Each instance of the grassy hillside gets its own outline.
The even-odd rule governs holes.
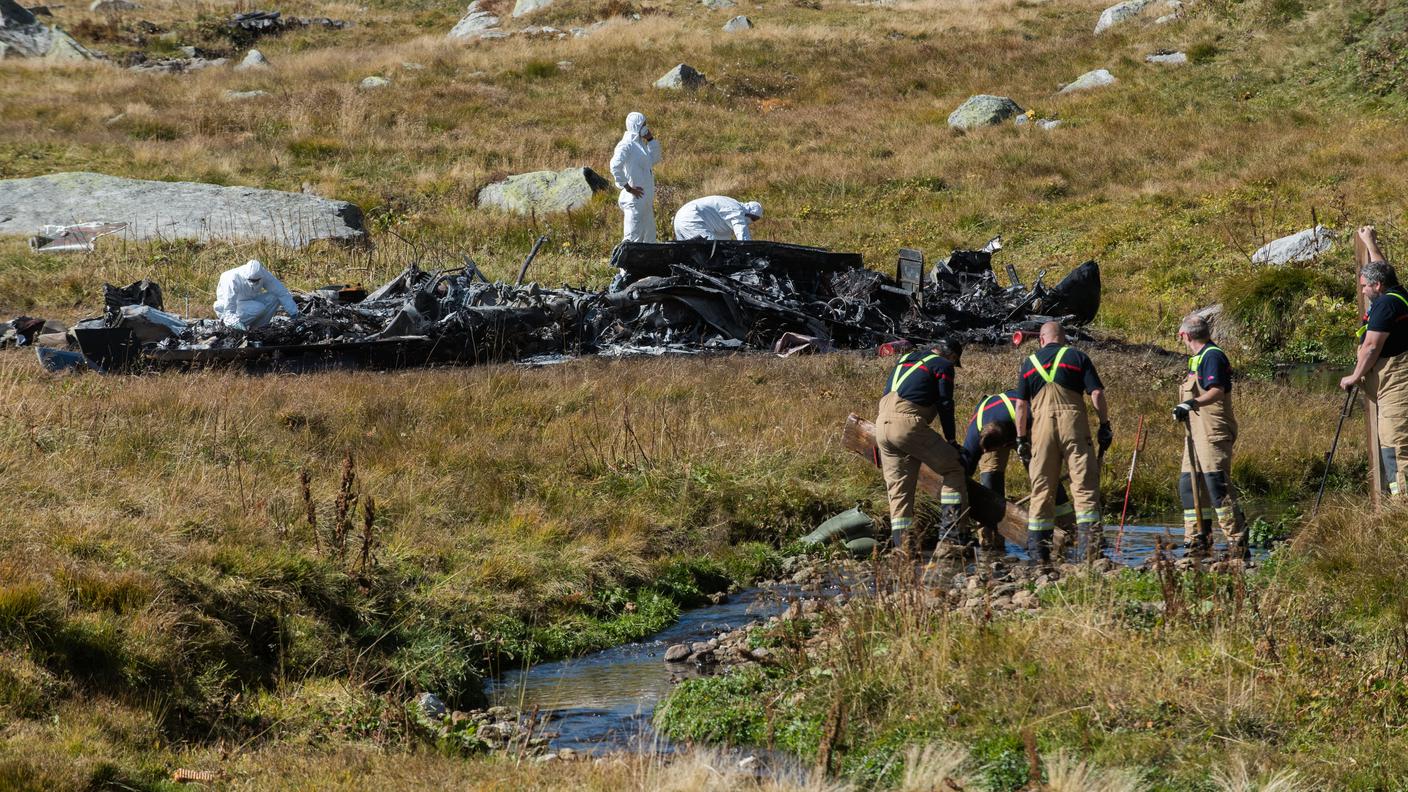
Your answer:
[[[1225,281],[1245,278],[1247,254],[1265,240],[1307,226],[1313,215],[1343,231],[1368,220],[1382,225],[1393,253],[1401,217],[1402,109],[1391,44],[1402,32],[1402,14],[1395,4],[1220,0],[1191,4],[1185,21],[1091,34],[1101,2],[742,3],[758,28],[737,35],[719,30],[727,14],[685,1],[644,5],[566,1],[516,21],[498,4],[506,25],[608,23],[585,38],[453,42],[443,37],[462,10],[452,5],[375,4],[366,8],[296,3],[284,13],[350,18],[357,26],[343,31],[309,29],[257,41],[275,67],[262,73],[216,69],[180,76],[136,74],[98,63],[57,69],[6,63],[10,90],[0,128],[0,176],[27,176],[66,169],[299,190],[358,202],[378,232],[394,231],[430,258],[468,252],[495,274],[508,275],[540,230],[555,238],[536,270],[543,281],[605,282],[605,258],[619,232],[619,212],[609,194],[574,215],[528,220],[474,208],[478,187],[507,173],[587,164],[603,172],[627,110],[644,110],[664,143],[659,219],[696,195],[720,192],[761,199],[768,210],[762,236],[857,250],[885,269],[901,244],[938,254],[1003,233],[1011,260],[1027,276],[1046,266],[1058,273],[1091,256],[1107,265],[1106,326],[1132,337],[1156,337],[1186,309],[1216,300]],[[397,238],[379,232],[376,254],[144,247],[83,259],[37,258],[8,242],[0,253],[0,307],[13,310],[93,305],[93,281],[154,273],[202,306],[220,269],[249,254],[260,255],[299,286],[366,271],[373,281],[412,255]],[[117,55],[131,48],[137,19],[149,19],[168,34],[146,36],[143,50],[157,55],[175,39],[239,57],[247,43],[218,24],[231,5],[211,4],[194,20],[187,5],[158,1],[116,20],[64,8],[56,21]],[[944,119],[968,95],[982,92],[1008,95],[1036,113],[1064,121],[1056,130],[1000,128],[955,134]],[[696,94],[656,91],[652,81],[682,60],[707,73],[712,85]],[[1107,89],[1057,96],[1057,87],[1096,67],[1109,68],[1120,81]],[[1181,68],[1144,63],[1147,53],[1183,48],[1194,62]],[[393,79],[385,91],[360,91],[356,84],[370,73]],[[246,102],[226,101],[224,91],[259,89],[273,95]],[[1331,263],[1348,265],[1343,245]]]

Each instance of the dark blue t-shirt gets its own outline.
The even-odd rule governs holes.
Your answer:
[[[1077,392],[1089,393],[1104,389],[1092,361],[1083,353],[1071,347],[1065,347],[1057,343],[1051,343],[1039,349],[1034,355],[1044,371],[1051,375],[1053,383]],[[1016,390],[1024,401],[1032,401],[1047,381],[1034,366],[1030,355],[1023,360],[1019,370],[1019,378]],[[1059,355],[1060,363],[1055,363]],[[1062,354],[1061,349],[1067,350]]]
[[[1203,391],[1215,388],[1222,388],[1226,393],[1230,393],[1232,388],[1232,370],[1229,358],[1220,348],[1210,344],[1203,348],[1200,354],[1190,358],[1190,375],[1196,375],[1198,384]]]
[[[1380,357],[1389,358],[1394,357],[1408,350],[1408,294],[1402,287],[1396,286],[1389,289],[1373,301],[1365,318],[1368,331],[1389,333]]]
[[[922,407],[936,408],[945,439],[952,441],[955,435],[954,402],[954,368],[951,362],[939,355],[928,351],[915,351],[902,356],[886,381],[884,394],[888,395],[893,390],[897,390],[900,398]]]
[[[969,476],[975,471],[982,453],[980,442],[981,429],[991,423],[1015,423],[1015,406],[1010,410],[999,395],[984,397],[976,406],[973,417],[968,424],[961,454],[963,466]],[[1011,402],[1021,398],[1016,388],[1003,393]]]

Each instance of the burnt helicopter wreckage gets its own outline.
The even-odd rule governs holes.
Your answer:
[[[630,355],[772,348],[783,338],[817,349],[867,349],[901,339],[917,344],[953,336],[969,343],[1004,343],[1016,332],[1054,318],[1076,328],[1092,322],[1100,306],[1100,269],[1093,260],[1078,266],[1054,287],[1022,284],[1008,265],[1008,286],[1000,286],[991,264],[998,240],[981,250],[958,250],[927,272],[921,253],[903,250],[895,277],[864,268],[860,255],[782,243],[697,240],[667,243],[622,243],[612,254],[618,273],[606,291],[488,281],[470,261],[456,269],[433,271],[411,266],[371,293],[354,286],[331,286],[294,296],[301,312],[248,332],[229,328],[214,319],[188,319],[164,311],[159,285],[144,281],[120,288],[105,285],[105,316],[83,321],[69,330],[70,349],[39,350],[52,368],[83,364],[99,370],[223,364],[253,368],[392,367],[508,361],[544,362],[580,354]]]

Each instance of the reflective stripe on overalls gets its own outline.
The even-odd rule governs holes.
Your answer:
[[[1368,318],[1366,314],[1363,318],[1363,323],[1356,333],[1356,339],[1361,342],[1367,333],[1368,327]],[[1408,307],[1408,299],[1396,292],[1385,292],[1385,294],[1396,298],[1403,303],[1405,307]]]
[[[1208,351],[1216,349],[1222,351],[1215,344],[1209,343],[1195,356],[1190,357],[1188,362],[1189,373],[1193,375],[1199,389],[1203,386],[1197,382],[1197,372],[1205,355]],[[1204,505],[1202,512],[1202,520],[1210,521],[1218,516],[1218,511],[1212,505]],[[1185,524],[1198,522],[1198,511],[1194,509],[1184,509],[1184,518]],[[1201,481],[1194,486],[1203,486]]]
[[[1035,371],[1047,385],[1053,384],[1058,369],[1069,347],[1062,346],[1058,351],[1052,361],[1049,371],[1043,367],[1036,354],[1029,355],[1029,359]],[[1054,529],[1055,519],[1042,519],[1030,513],[1028,521],[1028,530],[1047,531]],[[1073,505],[1068,502],[1067,507],[1074,511]],[[1063,511],[1063,515],[1070,512]]]
[[[1202,349],[1198,355],[1189,358],[1189,372],[1195,374],[1200,366],[1204,356],[1211,350],[1222,351],[1216,345],[1209,343]]]
[[[941,356],[937,354],[931,354],[911,364],[909,369],[902,372],[901,369],[905,364],[904,360],[898,363],[892,377],[890,392],[897,392],[899,388],[916,370],[937,359]]]
[[[989,397],[984,404],[979,410],[976,417],[976,426],[980,432],[983,428],[983,417],[993,398],[1000,398],[1002,402],[1006,407],[1009,415],[1012,419],[1015,426],[1016,418],[1016,413],[1014,403],[1003,393],[993,397]]]
[[[901,371],[902,367],[907,364],[903,361],[898,363],[892,377],[890,389],[891,393],[898,393],[900,387],[915,371],[940,358],[939,354],[930,354],[910,364],[907,370]],[[956,491],[945,487],[940,495],[940,505],[945,506],[962,506],[962,495]],[[893,523],[891,527],[900,527]]]
[[[1035,370],[1045,383],[1049,385],[1053,383],[1058,369],[1065,354],[1071,348],[1067,347],[1061,347],[1058,351],[1051,364],[1049,372],[1043,367],[1036,354],[1032,354],[1029,358]]]

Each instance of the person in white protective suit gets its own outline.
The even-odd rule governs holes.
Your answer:
[[[250,260],[245,264],[221,273],[216,290],[216,300],[213,307],[217,316],[226,326],[243,330],[252,330],[269,323],[278,308],[282,307],[290,317],[298,317],[299,311],[288,289],[257,260]]]
[[[755,201],[741,202],[726,196],[709,196],[693,200],[683,205],[676,214],[674,220],[674,233],[676,241],[701,238],[713,240],[727,239],[748,240],[752,239],[750,227],[753,222],[762,218],[763,212],[761,204]]]
[[[624,217],[623,241],[656,243],[657,237],[653,211],[655,192],[653,166],[661,161],[661,147],[647,125],[644,115],[638,112],[631,112],[626,119],[626,132],[616,146],[610,164],[610,170],[616,185],[621,191],[617,200]]]

